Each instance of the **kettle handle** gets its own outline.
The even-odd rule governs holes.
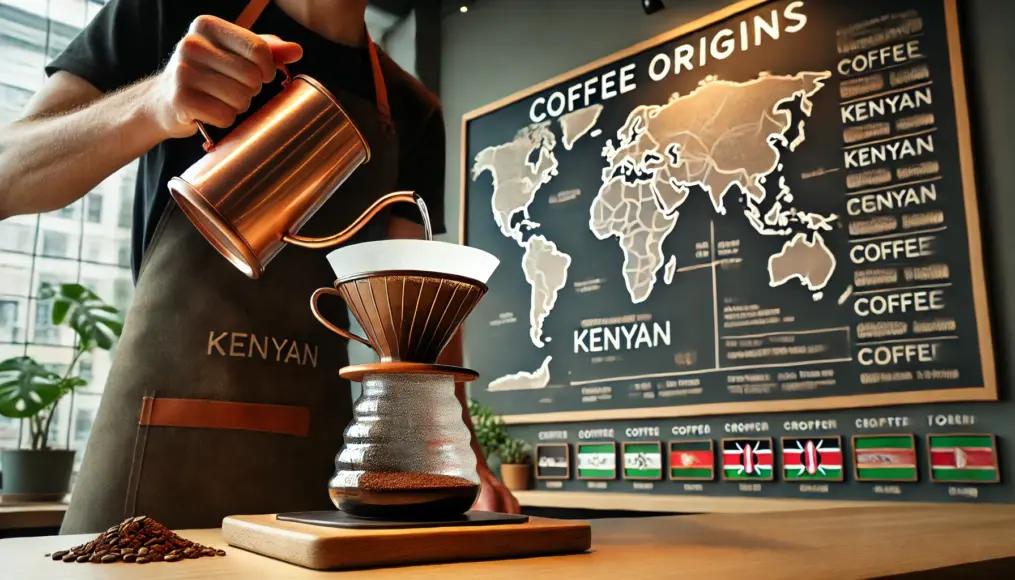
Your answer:
[[[312,312],[315,317],[320,323],[330,330],[348,339],[357,341],[373,349],[373,345],[368,341],[352,333],[340,328],[329,321],[323,316],[319,310],[317,302],[322,295],[328,294],[342,297],[338,290],[334,288],[327,287],[317,289],[312,295],[310,299],[310,304]]]
[[[210,152],[215,146],[215,144],[204,125],[201,121],[194,120],[198,129],[205,141],[203,145],[204,152]],[[282,83],[283,88],[287,87],[292,81],[292,76],[284,63],[276,63],[277,69],[283,72],[285,76],[285,79]]]
[[[388,205],[399,202],[411,202],[420,209],[428,239],[430,235],[430,229],[429,218],[425,204],[420,196],[412,191],[397,191],[382,196],[369,207],[349,226],[343,230],[333,235],[320,238],[315,238],[300,236],[296,234],[285,234],[282,238],[284,242],[308,249],[323,249],[338,245],[345,242],[354,235],[378,213]]]

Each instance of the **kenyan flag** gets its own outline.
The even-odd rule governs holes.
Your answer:
[[[854,453],[857,481],[917,481],[917,469],[915,441],[912,435],[881,435],[879,436],[854,436]]]
[[[760,438],[756,439],[724,439],[722,443],[723,447],[723,474],[725,480],[756,480],[769,481],[774,480],[773,465],[772,442],[771,438]]]
[[[584,444],[578,443],[577,448],[577,470],[579,479],[616,479],[616,447],[614,443],[588,443]]]
[[[784,437],[782,441],[782,462],[785,481],[843,481],[843,457],[841,447],[841,438],[836,436],[821,438],[793,437]]]
[[[661,443],[657,442],[639,443],[623,443],[624,479],[661,480],[663,472],[662,463]]]
[[[994,437],[989,434],[965,434],[961,435],[929,435],[928,440],[931,468],[931,477],[934,482],[974,483],[995,483],[999,481],[998,467]]]
[[[710,481],[714,479],[714,457],[712,440],[695,440],[693,441],[673,441],[669,443],[670,457],[670,480],[705,480]]]

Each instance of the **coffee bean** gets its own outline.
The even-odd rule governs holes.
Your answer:
[[[215,552],[217,556],[225,556],[226,554],[227,553],[223,550],[220,549]]]
[[[110,563],[119,561],[138,563],[165,561],[175,562],[185,559],[195,559],[207,556],[226,555],[223,551],[185,539],[156,521],[146,516],[138,516],[126,520],[108,530],[89,542],[70,549],[46,554],[48,558],[70,562]]]

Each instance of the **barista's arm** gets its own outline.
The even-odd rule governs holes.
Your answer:
[[[512,513],[519,513],[520,509],[517,501],[502,483],[492,474],[475,433],[469,410],[465,383],[455,383],[456,396],[462,407],[463,420],[471,433],[471,445],[477,460],[477,470],[482,481],[482,491],[475,509]],[[392,217],[388,232],[388,238],[411,239],[425,239],[423,227],[409,220],[398,217]],[[453,337],[443,351],[439,359],[440,363],[462,367],[464,359],[462,335],[460,330]]]
[[[192,135],[197,131],[195,121],[200,120],[217,127],[230,127],[237,114],[248,109],[251,99],[275,74],[275,60],[291,62],[303,55],[300,46],[267,36],[262,37],[212,16],[199,16],[177,46],[167,65],[157,74],[106,94],[86,78],[62,70],[53,75],[29,102],[21,118],[0,132],[0,219],[13,215],[51,211],[71,204],[110,175],[163,140]]]

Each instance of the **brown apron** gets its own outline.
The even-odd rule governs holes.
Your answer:
[[[142,265],[135,296],[126,316],[127,323],[117,349],[61,533],[97,533],[129,517],[145,514],[175,529],[219,527],[226,515],[333,509],[326,489],[351,411],[350,386],[335,371],[348,363],[347,343],[315,321],[308,306],[314,289],[331,284],[334,277],[323,252],[294,248],[283,249],[260,280],[250,280],[220,256],[174,204],[169,204],[159,223]],[[398,148],[376,50],[371,41],[370,48],[377,104],[340,91],[334,93],[372,147],[372,160],[358,169],[301,230],[304,235],[328,235],[346,226],[381,195],[395,188]],[[377,215],[352,243],[385,237],[389,213]],[[249,28],[267,0],[253,0],[236,22]],[[348,314],[342,306],[327,316],[348,328]]]

